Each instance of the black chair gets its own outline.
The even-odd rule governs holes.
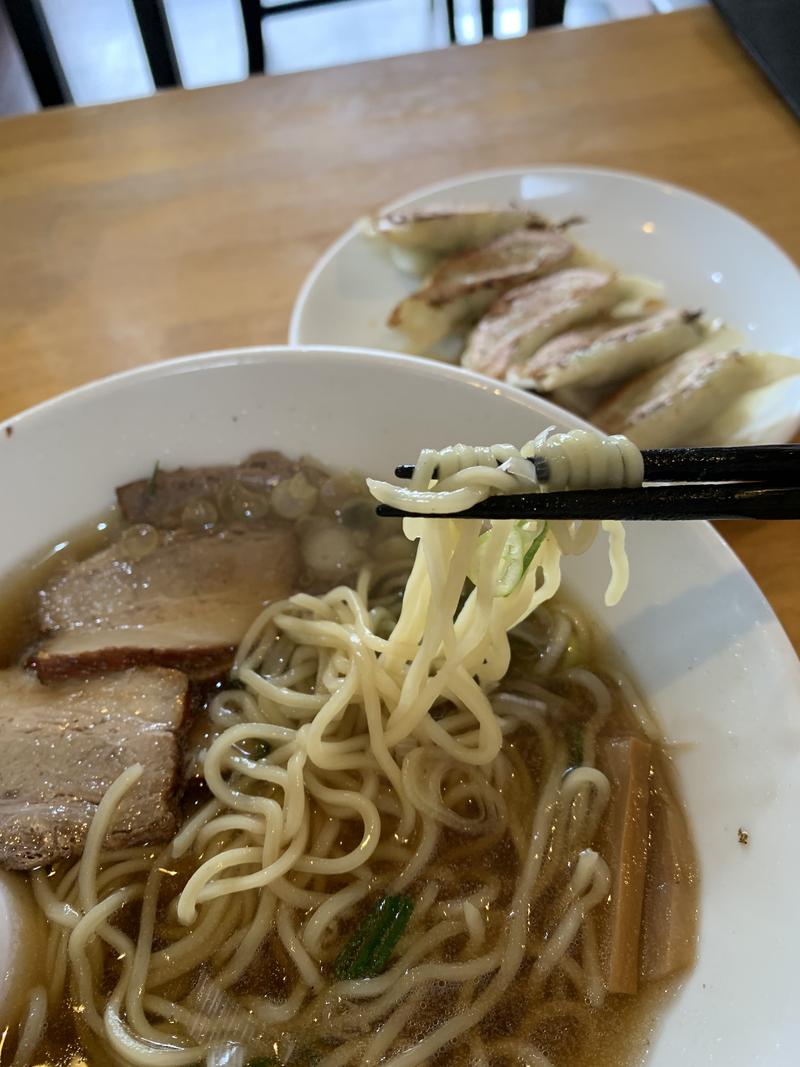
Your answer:
[[[566,0],[528,0],[528,30],[532,30],[562,24]],[[480,0],[480,20],[481,38],[494,37],[494,0]],[[454,0],[447,0],[449,29],[451,42],[456,43],[455,26]]]
[[[180,74],[163,0],[132,0],[134,10],[156,88],[181,87]]]
[[[43,107],[71,103],[71,98],[65,77],[45,18],[38,0],[3,0],[9,22],[17,40],[39,101]]]
[[[43,11],[39,0],[0,0],[4,5],[36,92],[43,107],[72,103],[67,82]],[[163,0],[131,0],[134,10],[155,86],[159,88],[180,87],[181,81]]]
[[[265,73],[265,59],[262,24],[265,18],[284,13],[342,1],[338,0],[289,0],[275,4],[265,5],[262,0],[240,0],[247,44],[249,68],[250,74]],[[530,29],[561,24],[566,0],[528,0],[528,25]],[[482,37],[494,37],[494,0],[480,0],[480,25]],[[455,0],[446,0],[449,38],[452,44],[457,44]]]
[[[528,0],[528,29],[544,28],[562,24],[564,16],[565,0]]]
[[[248,54],[248,68],[251,75],[265,73],[266,65],[262,25],[265,18],[290,12],[341,2],[344,0],[288,0],[275,4],[265,5],[259,0],[240,0]]]
[[[69,88],[39,0],[0,0],[4,5],[42,107],[71,103]],[[181,86],[180,74],[163,0],[131,0],[155,86],[160,89]],[[265,7],[262,0],[240,0],[247,47],[249,74],[257,74],[265,72],[265,55],[262,27],[264,18],[280,14],[343,1],[339,0],[286,0]],[[564,0],[528,0],[529,29],[558,24],[563,20]],[[493,37],[494,0],[480,0],[480,24],[483,37]],[[446,0],[450,41],[456,44],[455,0]]]

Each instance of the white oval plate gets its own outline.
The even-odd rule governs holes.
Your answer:
[[[800,828],[800,665],[767,602],[729,549],[706,523],[629,525],[632,587],[616,610],[602,607],[609,564],[602,544],[564,567],[569,585],[615,641],[655,709],[667,737],[677,744],[677,765],[701,861],[701,939],[698,963],[669,1007],[652,1044],[649,1066],[794,1067],[800,1060],[800,1020],[795,997],[800,928],[795,920],[800,854],[792,845]],[[548,424],[577,425],[578,421],[541,400],[456,368],[378,352],[285,348],[218,352],[138,369],[77,390],[0,425],[0,479],[6,503],[0,525],[0,576],[66,531],[108,506],[116,486],[160,466],[237,461],[257,448],[276,447],[292,454],[311,452],[330,463],[386,477],[397,462],[413,460],[420,445],[439,446],[466,438],[483,445],[498,439],[524,441]],[[747,848],[737,841],[739,826],[751,834]]]
[[[800,270],[768,237],[738,215],[712,201],[672,185],[621,172],[572,166],[508,169],[468,175],[419,190],[388,205],[387,209],[438,203],[528,203],[554,220],[578,215],[588,220],[574,231],[582,244],[614,262],[624,272],[644,275],[665,284],[667,301],[677,306],[702,309],[708,318],[720,318],[745,336],[747,348],[800,357],[800,339],[796,310],[800,305]],[[384,324],[391,308],[415,288],[414,280],[397,270],[380,244],[360,233],[357,222],[322,256],[302,286],[292,313],[289,335],[290,344],[336,344],[404,352],[405,338]],[[795,379],[785,392],[771,393],[762,411],[754,412],[753,439],[789,440],[800,427],[800,389]]]

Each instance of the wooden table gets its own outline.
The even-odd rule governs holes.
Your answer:
[[[743,213],[800,259],[800,138],[794,119],[711,10],[695,9],[670,16],[646,18],[580,30],[541,31],[529,37],[198,91],[175,91],[147,99],[97,108],[53,111],[0,122],[0,418],[95,377],[143,363],[210,348],[285,341],[294,294],[317,257],[333,238],[363,212],[422,184],[485,167],[556,162],[598,164],[639,171],[693,188]],[[800,584],[797,567],[798,524],[731,523],[722,530],[756,578],[800,649]]]

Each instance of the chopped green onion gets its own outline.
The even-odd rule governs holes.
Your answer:
[[[583,726],[579,723],[575,722],[566,722],[564,726],[564,733],[567,741],[569,758],[571,766],[581,766],[583,762],[584,734]]]
[[[407,925],[413,910],[413,901],[408,897],[396,898],[398,902],[394,919],[384,930],[372,953],[372,960],[371,973],[375,975],[383,973]]]
[[[406,895],[382,897],[372,908],[345,945],[334,963],[333,971],[337,980],[354,980],[375,976],[382,973],[407,925],[413,910],[413,900]]]
[[[546,522],[541,531],[536,535],[525,553],[523,561],[523,575],[530,565],[544,540],[548,530]]]
[[[524,550],[523,535],[519,525],[515,525],[510,531],[502,553],[496,587],[496,596],[506,597],[514,590],[521,580],[524,570],[523,562],[524,558]]]
[[[516,589],[532,562],[547,533],[547,524],[534,536],[528,528],[529,520],[521,520],[511,527],[502,552],[496,586],[496,596],[506,597]],[[489,537],[489,532],[480,535],[479,552],[484,551]],[[476,578],[470,576],[474,584]]]
[[[156,481],[160,465],[160,461],[156,459],[147,487],[147,494],[152,497],[156,494],[157,486]]]

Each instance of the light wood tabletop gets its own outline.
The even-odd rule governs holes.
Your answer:
[[[0,419],[87,380],[147,362],[211,348],[284,342],[296,290],[320,253],[355,217],[420,185],[488,167],[578,162],[632,170],[687,186],[739,211],[800,260],[800,137],[795,120],[711,9],[699,8],[668,16],[644,18],[578,30],[541,31],[523,38],[190,92],[172,91],[147,99],[94,108],[56,110],[0,122]],[[797,567],[798,523],[725,524],[720,528],[757,580],[800,649],[800,580]]]

